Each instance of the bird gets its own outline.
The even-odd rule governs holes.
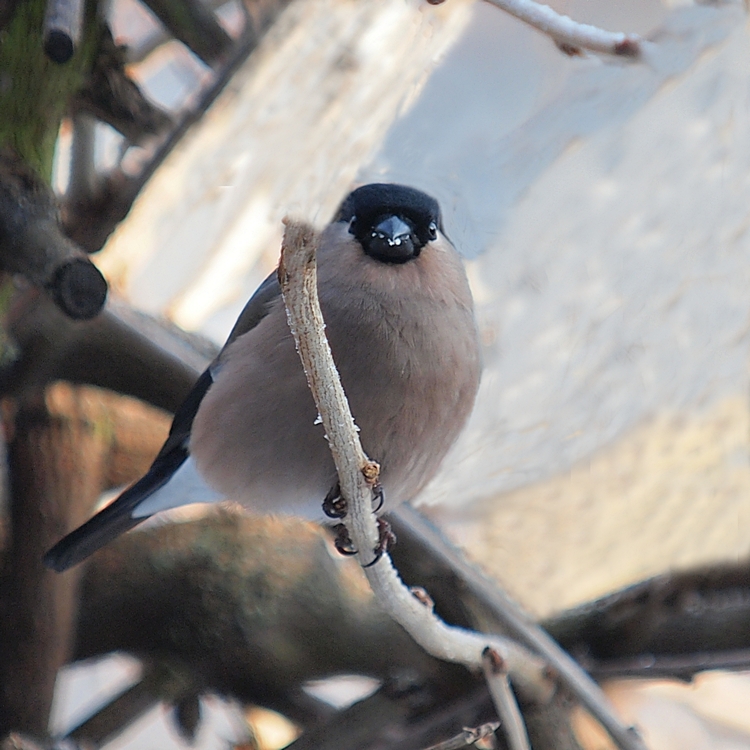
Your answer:
[[[377,183],[357,187],[341,203],[332,221],[322,230],[317,257],[318,292],[329,344],[367,456],[380,463],[381,513],[416,497],[436,472],[467,421],[475,401],[481,374],[481,352],[472,296],[461,257],[445,233],[439,203],[421,190],[399,184]],[[168,437],[146,474],[75,531],[68,534],[44,555],[45,566],[60,572],[72,567],[124,532],[160,511],[197,502],[236,501],[257,514],[290,514],[330,523],[323,510],[323,498],[334,496],[338,477],[288,323],[277,274],[270,274],[244,307],[222,350],[200,377],[175,414]]]

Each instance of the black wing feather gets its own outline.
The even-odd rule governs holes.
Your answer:
[[[143,521],[146,517],[133,518],[132,514],[141,502],[165,485],[189,456],[188,443],[193,421],[203,398],[213,382],[212,371],[221,362],[221,352],[215,363],[202,374],[176,413],[167,439],[148,472],[114,501],[84,524],[66,536],[47,552],[43,563],[49,568],[61,572],[80,562],[118,536]],[[236,339],[253,328],[266,316],[281,293],[275,271],[266,279],[246,305],[231,332],[222,352]]]
[[[187,457],[187,449],[181,452],[176,450],[164,458],[169,460],[155,461],[147,474],[124,492],[113,502],[78,528],[66,536],[47,552],[44,558],[44,564],[49,568],[61,572],[82,561],[118,536],[145,520],[148,516],[132,518],[131,513],[141,502],[165,484]]]
[[[132,518],[132,513],[141,502],[165,485],[189,455],[186,439],[200,403],[212,382],[208,368],[201,376],[175,415],[169,437],[148,471],[143,477],[125,491],[114,501],[74,531],[67,535],[45,554],[44,563],[47,567],[61,572],[80,562],[113,539],[145,520],[148,516]]]
[[[242,311],[230,333],[222,352],[240,336],[256,327],[259,322],[267,315],[276,301],[281,298],[281,290],[276,270],[269,275],[257,289]]]

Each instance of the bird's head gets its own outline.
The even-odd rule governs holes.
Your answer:
[[[435,199],[416,189],[396,184],[376,184],[364,185],[350,193],[340,207],[335,221],[348,223],[350,232],[361,245],[367,255],[382,262],[396,264],[405,263],[418,257],[424,246],[438,237],[438,232],[442,231],[442,222],[439,205]]]

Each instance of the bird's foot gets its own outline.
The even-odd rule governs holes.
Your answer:
[[[341,494],[340,485],[337,481],[334,487],[328,493],[323,501],[322,508],[325,515],[330,518],[336,519],[340,519],[346,516],[348,509],[348,504],[345,498]]]
[[[372,487],[373,497],[372,501],[374,506],[373,512],[377,514],[383,508],[384,504],[384,491],[382,486],[380,482],[376,482]]]
[[[377,520],[379,535],[379,541],[374,551],[375,557],[371,562],[363,566],[365,568],[375,565],[391,548],[397,541],[395,533],[392,530],[390,523],[384,519],[381,518]]]
[[[329,518],[338,519],[343,518],[347,515],[348,509],[348,504],[345,498],[341,495],[339,482],[329,491],[324,500],[322,506],[324,514]],[[373,496],[372,501],[374,506],[373,512],[377,514],[384,507],[384,491],[382,485],[377,481],[372,487]]]
[[[362,567],[370,567],[377,563],[387,551],[388,552],[396,541],[396,535],[392,530],[389,522],[384,519],[377,519],[379,535],[379,542],[374,550],[375,558],[370,562]],[[344,524],[339,524],[331,528],[335,533],[334,542],[334,546],[339,553],[345,556],[352,556],[357,554],[347,528]]]
[[[341,555],[348,556],[352,556],[357,554],[357,551],[354,547],[347,528],[344,524],[339,524],[333,527],[333,531],[335,532],[334,543],[335,548]]]

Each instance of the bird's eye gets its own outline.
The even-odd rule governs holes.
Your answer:
[[[436,223],[433,221],[428,225],[428,230],[429,236],[431,240],[435,240],[437,237],[437,227]]]

